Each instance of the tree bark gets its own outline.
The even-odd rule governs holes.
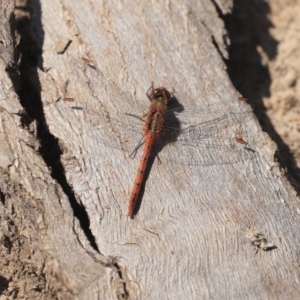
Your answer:
[[[16,90],[5,70],[10,62],[2,56],[1,127],[1,191],[8,200],[2,202],[4,207],[11,200],[22,213],[27,238],[31,249],[36,249],[36,262],[45,276],[48,288],[57,298],[66,299],[253,299],[276,298],[295,299],[300,293],[298,285],[299,267],[299,218],[296,195],[274,160],[275,146],[261,130],[248,104],[237,100],[239,95],[230,82],[223,59],[228,57],[224,25],[216,10],[228,12],[231,5],[206,1],[150,3],[145,1],[134,2],[46,0],[32,3],[30,38],[19,30],[21,38],[20,90]],[[147,109],[146,92],[152,82],[157,86],[173,87],[178,104],[176,113],[186,134],[178,135],[174,144],[164,146],[159,153],[161,164],[154,160],[148,176],[140,206],[134,219],[127,217],[128,202],[142,151],[138,151],[134,160],[129,157],[142,136],[142,125],[136,116],[143,116]],[[31,56],[21,39],[33,45],[33,54],[43,51],[35,68],[23,58]],[[27,114],[21,113],[18,95]],[[248,144],[238,143],[236,138]]]

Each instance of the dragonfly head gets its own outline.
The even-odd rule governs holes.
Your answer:
[[[152,90],[149,96],[151,100],[152,101],[157,100],[164,101],[167,105],[171,100],[171,94],[167,89],[163,87],[159,87]]]

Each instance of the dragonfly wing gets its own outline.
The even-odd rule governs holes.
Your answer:
[[[91,139],[100,144],[99,146],[105,146],[110,148],[122,150],[126,152],[131,152],[136,148],[137,144],[143,137],[142,128],[143,124],[142,120],[137,117],[127,114],[123,112],[116,113],[112,116],[111,114],[97,111],[86,108],[78,109],[82,115],[80,117],[84,119],[86,131],[85,132],[86,136]]]
[[[198,143],[185,143],[184,141],[180,141],[176,142],[177,145],[173,144],[169,144],[165,146],[159,154],[161,161],[170,161],[178,164],[200,166],[205,166],[219,164],[228,164],[251,159],[255,158],[255,151],[249,147],[241,145],[233,139],[231,140],[228,139],[218,143],[218,145],[214,139],[204,139]]]
[[[158,150],[161,160],[171,161],[179,164],[190,165],[198,165],[202,166],[216,164],[227,164],[255,157],[255,151],[246,146],[241,144],[236,141],[237,135],[243,134],[243,125],[251,119],[249,113],[234,114],[230,113],[215,119],[210,120],[203,123],[195,123],[192,125],[187,125],[183,122],[181,122],[181,129],[176,131],[178,134],[174,143],[175,138],[173,137],[172,143],[165,143],[162,147],[162,141],[158,147]],[[245,123],[241,125],[241,119]]]

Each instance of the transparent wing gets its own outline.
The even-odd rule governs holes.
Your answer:
[[[216,164],[227,164],[250,159],[255,158],[255,151],[248,146],[237,142],[236,139],[240,137],[243,133],[243,129],[237,122],[236,115],[228,114],[212,120],[201,123],[186,126],[179,131],[176,142],[167,144],[165,141],[159,141],[164,147],[159,146],[159,156],[162,161],[166,160],[185,165],[197,165],[202,166]],[[249,114],[240,114],[239,117],[243,117],[244,122],[249,121],[250,117]]]
[[[204,115],[208,110],[198,107],[192,110],[186,110],[183,115],[179,114],[175,115],[168,113],[164,128],[163,133],[159,138],[155,150],[155,154],[159,154],[161,161],[171,161],[179,164],[192,165],[205,165],[230,163],[253,158],[256,153],[248,147],[237,142],[235,138],[241,138],[245,135],[244,130],[244,125],[252,118],[250,113],[229,113],[213,119],[205,120],[209,117]],[[108,147],[122,150],[131,153],[141,142],[143,138],[143,134],[142,130],[143,124],[143,120],[128,113],[121,112],[112,114],[100,112],[86,107],[80,108],[77,107],[88,126],[87,135],[99,144],[99,148],[103,144]],[[194,121],[187,121],[190,119]]]
[[[252,158],[256,155],[254,151],[237,142],[235,138],[243,132],[244,124],[253,118],[250,111],[242,112],[234,112],[238,107],[224,101],[208,105],[200,105],[190,108],[184,108],[176,99],[167,113],[163,133],[159,138],[155,151],[162,161],[171,161],[179,164],[192,165],[205,165],[229,163]],[[147,97],[138,101],[120,88],[99,70],[93,69],[93,76],[97,76],[97,86],[90,83],[90,87],[100,99],[98,108],[92,108],[79,102],[71,103],[70,106],[79,117],[84,119],[86,131],[86,135],[97,143],[111,148],[120,149],[130,153],[138,146],[143,137],[143,117],[147,112],[146,106],[140,103],[148,103]],[[123,99],[122,108],[116,109],[108,99]],[[231,110],[230,114],[224,111]]]

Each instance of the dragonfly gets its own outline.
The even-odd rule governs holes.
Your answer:
[[[179,164],[195,166],[201,166],[217,164],[227,164],[253,158],[255,153],[244,140],[242,136],[236,136],[233,126],[237,124],[245,124],[252,118],[252,114],[248,111],[224,113],[224,101],[208,105],[201,105],[188,109],[184,108],[174,96],[174,90],[170,91],[163,86],[154,88],[153,82],[146,95],[150,103],[148,110],[141,109],[141,103],[125,91],[86,59],[83,60],[86,64],[98,78],[97,85],[103,88],[112,99],[124,99],[124,108],[119,110],[107,111],[104,106],[100,109],[92,108],[88,105],[79,102],[73,98],[64,98],[65,103],[73,103],[72,109],[84,112],[84,117],[91,125],[88,135],[98,142],[112,148],[123,150],[130,153],[130,157],[134,158],[140,148],[144,147],[143,152],[129,202],[127,215],[132,219],[136,213],[137,206],[141,199],[142,192],[146,179],[146,172],[151,166],[151,158],[157,157],[160,163],[167,161]],[[90,84],[90,88],[97,90],[97,87]],[[140,134],[142,138],[137,138]],[[103,96],[103,90],[100,95]]]

